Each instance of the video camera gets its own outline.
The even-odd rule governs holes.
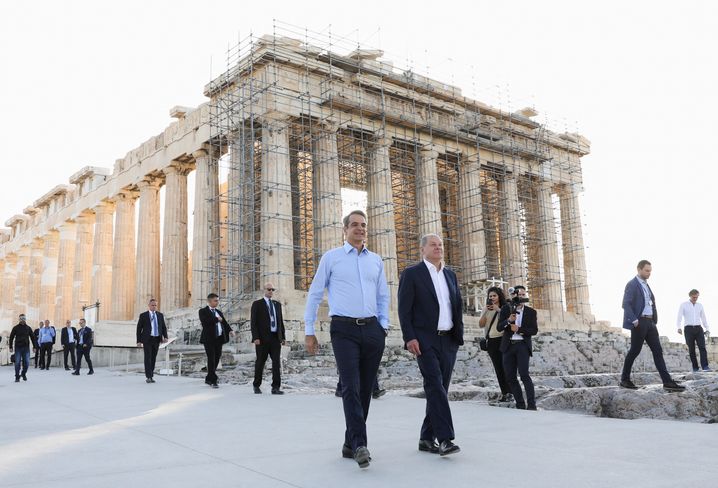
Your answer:
[[[528,297],[520,297],[518,294],[518,289],[512,287],[508,290],[510,295],[513,297],[509,299],[508,302],[511,308],[511,314],[515,314],[518,306],[522,304],[527,303],[530,301]]]

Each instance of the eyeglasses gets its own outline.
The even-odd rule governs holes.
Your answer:
[[[267,291],[276,291],[276,289],[274,288],[266,288]]]

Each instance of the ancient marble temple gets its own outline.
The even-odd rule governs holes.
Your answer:
[[[394,295],[401,270],[418,258],[418,237],[431,232],[444,236],[447,264],[458,271],[469,316],[481,308],[486,286],[525,284],[545,323],[585,329],[593,323],[589,302],[579,197],[582,188],[581,157],[589,153],[589,141],[577,133],[554,133],[535,120],[537,112],[530,108],[508,113],[462,95],[461,89],[394,67],[381,51],[358,49],[341,53],[286,37],[264,36],[246,45],[223,74],[203,87],[208,101],[197,108],[175,107],[169,113],[176,121],[107,167],[86,166],[5,220],[0,236],[0,331],[9,329],[22,312],[31,324],[47,317],[57,325],[83,316],[83,308],[95,304],[98,321],[130,321],[145,309],[149,296],[158,298],[162,310],[191,322],[210,291],[219,292],[234,322],[248,318],[248,302],[259,295],[262,282],[273,281],[298,339],[305,294],[321,253],[342,243],[342,203],[348,190],[365,198],[370,231],[368,246],[384,258],[387,278]]]

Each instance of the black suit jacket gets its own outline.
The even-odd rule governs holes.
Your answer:
[[[531,337],[537,334],[538,330],[537,321],[537,312],[532,308],[524,305],[522,312],[521,325],[519,333],[527,344],[530,356],[532,353],[532,341]],[[499,321],[496,329],[503,332],[502,341],[500,347],[500,352],[506,352],[510,345],[511,338],[513,334],[508,320],[511,314],[511,305],[506,303],[500,312]]]
[[[271,338],[271,323],[269,311],[265,299],[262,298],[252,303],[251,309],[250,320],[252,338],[252,342],[259,339],[261,343],[268,343]],[[283,321],[283,317],[281,303],[271,299],[271,301],[274,306],[277,324],[277,330],[279,341],[285,341],[285,329]]]
[[[139,315],[136,332],[137,343],[144,343],[149,342],[151,337],[152,327],[149,311],[145,311]],[[155,312],[157,321],[159,338],[167,339],[168,338],[166,326],[162,312]]]
[[[87,327],[81,328],[78,332],[78,339],[77,344],[80,348],[79,336],[82,335],[83,337],[83,344],[89,347],[92,347],[94,343],[94,334],[92,328],[85,326]]]
[[[202,328],[200,339],[200,343],[204,344],[212,342],[210,339],[216,338],[216,326],[217,320],[215,316],[212,312],[209,306],[207,306],[199,310],[199,317]],[[229,342],[229,334],[232,330],[220,309],[214,309],[219,313],[221,320],[223,332],[221,340],[223,344]]]
[[[70,345],[69,340],[68,328],[67,327],[63,327],[61,331],[61,343],[62,347]],[[74,341],[72,343],[73,345],[77,344],[78,338],[77,330],[74,326],[69,328],[73,331],[73,337]]]
[[[400,323],[405,344],[412,340],[417,338],[417,332],[423,337],[436,339],[439,316],[439,303],[429,270],[423,261],[405,269],[401,276],[398,291],[398,311]],[[451,334],[455,341],[460,345],[464,344],[463,331],[462,302],[457,278],[455,273],[445,266],[443,269],[450,295],[453,326]]]

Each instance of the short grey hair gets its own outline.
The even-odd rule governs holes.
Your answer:
[[[420,247],[424,247],[428,242],[429,238],[436,238],[443,243],[443,241],[442,237],[437,234],[433,233],[429,233],[424,235],[423,235],[420,240]]]
[[[343,221],[343,226],[345,229],[349,227],[349,220],[352,215],[359,215],[363,217],[365,221],[369,221],[365,212],[359,209],[355,209],[357,210],[353,210],[343,218],[342,223]]]

